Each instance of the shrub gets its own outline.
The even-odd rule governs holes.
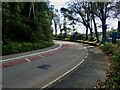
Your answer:
[[[9,42],[8,44],[4,45],[3,44],[2,51],[2,55],[7,55],[19,53],[30,51],[40,49],[47,47],[48,47],[54,44],[53,42],[44,41],[40,41],[38,42],[33,43],[27,42],[20,42],[22,43],[18,42]]]
[[[112,56],[113,63],[114,67],[114,72],[111,73],[108,78],[104,83],[105,87],[108,88],[120,88],[120,49],[119,44],[114,44],[114,45],[111,43],[103,43],[105,44],[101,44],[100,47],[101,48],[108,54],[111,54]]]
[[[108,54],[112,54],[112,56],[115,52],[115,50],[113,49],[115,49],[113,44],[110,42],[105,42],[105,43],[100,45],[100,48],[106,52]]]

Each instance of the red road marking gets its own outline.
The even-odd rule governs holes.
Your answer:
[[[6,68],[16,65],[28,62],[28,61],[25,60],[25,58],[20,58],[22,59],[18,59],[13,61],[4,62],[0,64],[0,68]],[[65,48],[71,46],[67,44],[64,44],[63,47],[58,49],[54,51],[51,51],[46,53],[40,54],[44,57],[46,57],[52,55],[57,54],[67,49]],[[27,57],[28,59],[32,61],[37,60],[43,58],[37,55],[33,55],[35,56],[31,56]]]
[[[22,59],[13,60],[15,61],[3,62],[2,64],[2,68],[6,68],[12,66],[19,64],[21,64],[27,62],[24,58],[20,58]]]
[[[28,59],[32,61],[35,60],[41,59],[43,57],[40,57],[38,55],[32,56],[28,57]]]
[[[71,45],[67,44],[63,44],[63,47],[69,47]]]
[[[46,57],[51,55],[52,54],[48,52],[46,53],[41,54],[42,56]]]

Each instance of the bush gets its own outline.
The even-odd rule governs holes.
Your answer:
[[[103,86],[104,84],[106,88],[120,88],[120,49],[119,44],[117,44],[113,45],[113,44],[109,42],[110,43],[105,43],[100,45],[100,48],[106,52],[107,54],[111,54],[112,56],[113,64],[114,68],[114,72],[111,73],[108,78],[104,83]]]
[[[105,42],[104,44],[100,44],[100,48],[106,52],[108,54],[112,54],[112,56],[115,52],[115,50],[113,49],[115,49],[113,44],[110,42]]]
[[[35,43],[25,42],[20,42],[22,43],[18,42],[9,42],[8,44],[4,45],[3,44],[2,51],[2,55],[7,55],[19,53],[30,51],[40,49],[47,47],[48,47],[54,44],[53,42],[44,41],[40,41]]]

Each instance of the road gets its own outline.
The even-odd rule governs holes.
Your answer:
[[[67,75],[67,76],[60,80],[56,83],[55,83],[49,87],[50,89],[53,88],[82,88],[82,89],[99,87],[99,81],[102,82],[100,81],[104,82],[106,80],[105,77],[106,75],[105,74],[108,69],[108,66],[106,62],[105,61],[105,56],[101,50],[97,47],[91,46],[88,45],[87,47],[89,51],[89,54],[84,63],[81,63],[83,64],[79,66],[74,72]]]
[[[2,79],[3,88],[44,88],[53,83],[58,79],[62,77],[66,74],[73,70],[75,66],[82,63],[88,52],[87,48],[82,44],[78,43],[62,41],[56,41],[58,42],[56,43],[61,45],[54,46],[51,48],[44,49],[36,52],[32,52],[21,54],[12,55],[4,57],[3,56],[3,60],[4,58],[2,67],[3,81]]]

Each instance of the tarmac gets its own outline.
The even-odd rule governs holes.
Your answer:
[[[89,53],[87,54],[89,54],[84,63],[81,64],[76,70],[65,77],[49,87],[48,89],[55,88],[95,88],[97,84],[97,82],[101,81],[105,81],[105,75],[107,69],[108,71],[108,67],[106,62],[105,61],[105,56],[103,52],[97,47],[86,45],[87,48]]]

